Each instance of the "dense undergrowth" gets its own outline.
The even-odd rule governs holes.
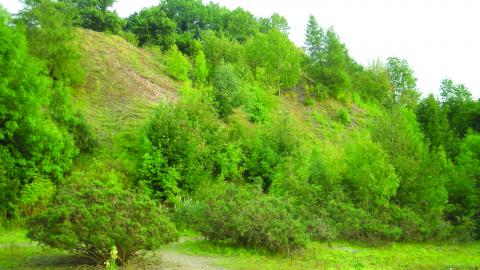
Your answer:
[[[265,250],[272,253],[292,254],[309,245],[309,240],[357,240],[374,244],[392,241],[469,241],[478,239],[480,231],[479,193],[480,141],[480,104],[463,85],[447,80],[441,81],[440,98],[432,96],[421,98],[413,72],[406,61],[393,57],[366,67],[356,63],[333,30],[320,27],[312,16],[308,21],[305,49],[300,49],[288,39],[288,22],[278,14],[259,19],[243,9],[232,10],[195,0],[165,0],[124,20],[108,9],[112,1],[92,1],[87,8],[77,0],[60,1],[27,1],[24,10],[13,18],[0,10],[0,162],[0,219],[6,224],[28,220],[29,237],[47,245],[85,254],[100,263],[113,260],[122,265],[143,250],[151,250],[176,238],[176,227],[195,230],[217,243]],[[108,32],[99,33],[73,26]]]

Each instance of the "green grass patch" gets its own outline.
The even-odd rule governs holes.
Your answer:
[[[331,247],[324,243],[311,242],[304,251],[289,257],[274,255],[269,255],[261,251],[216,245],[208,241],[197,241],[178,244],[172,247],[178,251],[193,254],[218,257],[220,265],[229,269],[261,270],[289,269],[293,270],[300,269],[478,269],[480,265],[480,243],[464,244],[416,244],[394,243],[379,247],[372,247],[340,242],[336,242]]]

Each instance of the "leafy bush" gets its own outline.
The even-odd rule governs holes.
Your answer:
[[[144,159],[142,173],[142,180],[151,190],[154,198],[174,204],[184,192],[193,190],[202,180],[211,179],[215,165],[215,154],[222,143],[221,137],[219,136],[220,130],[219,121],[213,109],[207,104],[199,102],[187,102],[182,100],[178,105],[160,105],[156,111],[147,127],[146,134],[151,147]]]
[[[340,109],[338,112],[338,116],[341,122],[341,123],[346,124],[350,123],[351,119],[351,117],[349,111],[350,110],[343,108],[345,109]]]
[[[307,238],[304,227],[299,220],[295,219],[291,214],[293,210],[291,205],[279,198],[262,194],[261,189],[236,186],[232,184],[219,184],[202,192],[200,204],[197,210],[196,229],[209,239],[235,245],[265,249],[272,252],[279,252],[288,253],[305,246]]]
[[[369,136],[364,136],[360,135],[347,145],[346,152],[347,168],[344,181],[347,186],[353,200],[364,209],[369,209],[387,206],[391,197],[395,195],[399,184],[399,180],[396,174],[393,166],[389,163],[387,155],[378,144],[372,142]]]
[[[234,108],[238,107],[240,104],[240,100],[241,82],[233,66],[229,64],[225,64],[218,67],[215,72],[213,79],[214,93],[216,101],[217,108],[219,113],[222,118],[224,118],[231,114]]]
[[[72,179],[71,183],[61,187],[52,207],[29,220],[28,238],[50,246],[79,253],[90,258],[99,264],[106,262],[111,256],[110,252],[114,246],[118,251],[117,264],[121,265],[140,254],[144,250],[152,250],[165,243],[176,240],[177,236],[175,227],[165,216],[157,205],[146,196],[129,191],[111,181]]]
[[[194,62],[194,79],[196,84],[202,85],[206,83],[206,80],[208,76],[208,69],[206,61],[205,55],[203,51],[199,51],[195,57]]]
[[[179,51],[176,45],[173,45],[168,52],[167,63],[167,71],[170,75],[179,80],[184,81],[188,80],[188,78],[191,67],[189,60]]]
[[[43,210],[50,204],[53,199],[56,190],[56,186],[50,181],[45,179],[35,179],[31,184],[25,185],[21,193],[21,206],[22,214],[30,216]]]

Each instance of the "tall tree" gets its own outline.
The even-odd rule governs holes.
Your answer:
[[[419,92],[416,85],[416,79],[413,71],[406,60],[395,57],[389,57],[386,64],[389,77],[391,83],[394,89],[395,93],[395,100],[397,103],[407,107],[414,110],[418,103],[420,96]]]
[[[33,1],[26,1],[26,7],[20,13],[19,20],[25,24],[28,41],[29,52],[45,62],[49,71],[49,75],[55,80],[63,80],[75,84],[82,82],[84,72],[80,64],[81,58],[80,50],[76,41],[73,26],[73,21],[74,13],[72,7],[64,3],[47,0],[37,0]]]
[[[313,16],[310,16],[307,26],[306,37],[305,43],[308,56],[308,65],[307,70],[309,75],[316,83],[317,92],[326,91],[332,96],[337,97],[342,94],[351,90],[351,80],[349,72],[350,59],[346,47],[340,41],[333,29],[323,30]]]
[[[113,33],[117,33],[121,31],[124,25],[124,22],[122,18],[120,18],[116,12],[108,10],[117,0],[59,0],[59,2],[70,4],[76,8],[76,19],[75,24],[83,27],[89,29],[102,32],[108,31]]]
[[[44,67],[35,59],[29,56],[27,52],[26,39],[23,32],[16,27],[11,25],[5,17],[0,13],[0,74],[0,198],[2,202],[0,206],[0,218],[10,218],[15,216],[15,206],[18,202],[19,191],[22,187],[37,178],[49,179],[56,181],[62,179],[65,172],[69,170],[73,162],[73,158],[78,152],[75,146],[71,135],[64,129],[60,127],[51,119],[48,108],[51,97],[51,80],[44,72]]]
[[[314,62],[310,64],[318,64],[322,62],[324,51],[325,51],[324,46],[324,31],[319,25],[315,17],[310,14],[307,25],[305,45],[307,53],[309,57],[309,60]]]
[[[226,21],[225,32],[230,36],[236,40],[240,42],[245,42],[249,38],[256,35],[259,30],[259,25],[253,14],[241,8],[237,8],[229,13],[226,17]]]
[[[473,128],[477,125],[475,120],[478,113],[475,109],[477,108],[476,104],[473,100],[470,91],[462,84],[455,84],[452,80],[444,79],[441,83],[440,92],[442,104],[442,107],[446,113],[451,127],[459,137],[463,137],[467,132],[469,128]]]
[[[157,6],[156,7],[148,8],[132,15],[127,20],[125,29],[135,34],[138,38],[139,44],[140,46],[147,45],[155,45],[159,46],[164,50],[168,50],[175,42],[176,23],[168,18],[166,14],[161,7]]]
[[[260,32],[265,33],[267,33],[273,30],[276,30],[284,34],[288,35],[289,33],[290,27],[286,18],[282,16],[277,13],[274,13],[271,17],[267,18],[260,18],[259,21]]]
[[[265,72],[268,79],[269,86],[285,89],[294,87],[299,80],[302,57],[301,51],[289,40],[287,36],[277,31],[272,31],[266,34],[258,34],[247,42],[246,49],[247,58],[252,69],[256,71],[258,76],[260,73]]]
[[[445,114],[441,108],[439,101],[431,93],[427,98],[423,99],[419,104],[417,108],[417,118],[420,124],[420,126],[431,149],[432,150],[446,144],[449,137],[449,128],[447,119]]]

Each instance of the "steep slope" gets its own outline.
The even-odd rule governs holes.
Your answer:
[[[164,74],[164,67],[160,53],[153,50],[146,50],[137,48],[120,37],[78,28],[78,36],[83,54],[83,65],[86,72],[85,84],[73,92],[74,102],[86,118],[101,146],[110,149],[114,147],[115,137],[123,132],[136,129],[141,125],[151,112],[155,105],[162,101],[166,102],[176,100],[177,96],[175,91],[176,83]]]

